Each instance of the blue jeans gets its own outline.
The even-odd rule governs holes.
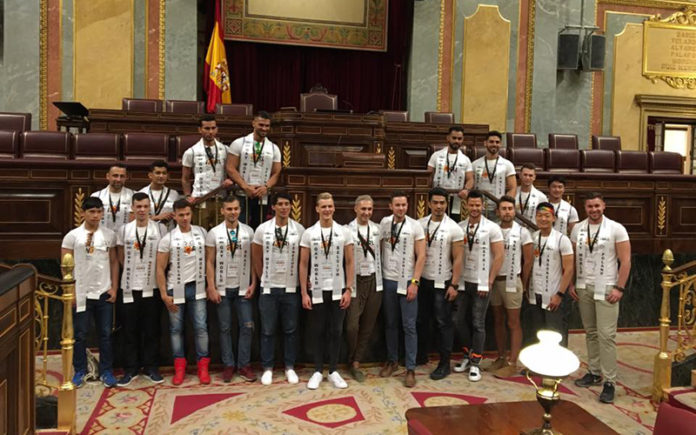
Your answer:
[[[112,370],[113,354],[111,342],[111,333],[113,321],[113,303],[107,302],[109,295],[105,293],[101,295],[99,300],[87,299],[85,311],[78,313],[73,307],[74,327],[74,342],[73,364],[75,372],[87,372],[86,340],[88,333],[90,316],[94,317],[95,325],[97,330],[99,342],[99,369],[100,375]]]
[[[387,362],[398,362],[399,338],[398,326],[400,317],[404,335],[405,359],[405,365],[407,370],[415,370],[416,364],[417,342],[416,322],[418,311],[418,303],[417,298],[409,302],[406,299],[406,295],[397,294],[397,290],[398,282],[385,279],[383,281],[383,300],[382,304],[385,321],[385,331],[387,351]]]
[[[194,329],[194,338],[197,360],[208,356],[208,343],[206,299],[195,300],[196,287],[195,282],[190,282],[185,284],[185,303],[177,304],[178,310],[176,313],[168,312],[170,324],[170,335],[173,358],[185,358],[183,331],[184,323],[184,311],[186,307],[189,316],[192,320]],[[173,291],[168,289],[167,293],[170,297]]]
[[[261,361],[263,369],[272,369],[274,365],[275,341],[275,335],[279,314],[281,319],[284,336],[284,361],[286,370],[294,368],[297,352],[297,328],[300,303],[298,293],[286,293],[285,288],[272,288],[270,294],[259,294],[259,308],[261,324],[261,336],[260,349]]]
[[[478,366],[482,358],[485,342],[485,319],[491,292],[486,292],[485,297],[479,297],[477,289],[479,285],[469,282],[465,282],[465,290],[459,292],[455,301],[457,307],[456,318],[457,329],[460,334],[465,353],[467,352],[472,365]]]
[[[238,367],[243,367],[248,365],[250,361],[251,343],[254,327],[252,308],[252,300],[244,298],[244,295],[237,295],[239,288],[226,288],[226,296],[221,296],[221,301],[217,306],[217,311],[220,329],[220,344],[221,358],[224,366],[228,367],[235,366],[235,359],[232,344],[231,328],[232,324],[232,304],[237,314],[239,331],[238,350]]]

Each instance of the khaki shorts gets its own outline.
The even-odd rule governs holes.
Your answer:
[[[490,296],[490,304],[493,306],[498,306],[503,305],[507,309],[517,309],[521,308],[524,293],[522,283],[520,278],[518,275],[516,282],[516,292],[507,292],[505,286],[507,281],[503,280],[498,280],[494,281],[492,292]]]

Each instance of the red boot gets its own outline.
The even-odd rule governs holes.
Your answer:
[[[175,372],[172,380],[172,384],[177,386],[182,384],[185,376],[186,366],[187,362],[185,358],[174,358],[174,368]]]
[[[210,358],[205,357],[198,360],[198,376],[201,384],[210,384],[211,380],[209,374],[208,369],[210,362]]]

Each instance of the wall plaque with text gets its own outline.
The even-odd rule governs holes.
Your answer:
[[[690,8],[685,11],[676,13],[662,21],[659,15],[643,22],[643,47],[642,72],[645,77],[649,78],[655,82],[660,78],[674,88],[687,88],[692,89],[696,87],[696,12]]]

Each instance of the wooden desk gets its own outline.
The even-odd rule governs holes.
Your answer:
[[[536,400],[515,402],[487,403],[475,405],[466,405],[413,408],[407,410],[406,415],[407,420],[416,419],[433,434],[472,434],[519,435],[521,431],[525,431],[542,426],[542,420],[543,410]],[[614,430],[574,403],[563,400],[552,409],[552,427],[565,434],[618,434]]]

